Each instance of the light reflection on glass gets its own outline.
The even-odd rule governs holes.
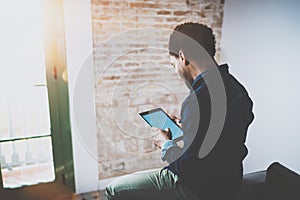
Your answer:
[[[0,3],[0,22],[1,26],[0,49],[1,56],[0,69],[0,90],[1,94],[0,101],[0,154],[1,170],[4,188],[12,188],[44,182],[49,182],[55,179],[50,128],[49,110],[45,71],[45,63],[41,21],[41,0],[17,0],[15,1],[5,1]]]

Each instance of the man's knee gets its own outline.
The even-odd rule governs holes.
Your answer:
[[[106,187],[105,192],[106,196],[108,200],[117,200],[122,199],[126,200],[128,199],[127,197],[128,193],[131,193],[126,190],[128,189],[121,187],[123,186],[116,183],[115,184],[111,184]]]
[[[113,186],[109,185],[110,186],[107,186],[105,190],[105,194],[108,200],[116,199],[116,196],[115,191]]]

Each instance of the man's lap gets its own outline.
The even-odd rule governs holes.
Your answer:
[[[194,198],[190,192],[185,188],[178,184],[178,177],[168,169],[154,171],[128,175],[117,179],[111,184],[106,188],[106,195],[109,200],[128,200],[126,199],[135,200],[145,200],[149,199],[166,200],[170,199],[174,200],[178,199],[189,199],[189,200]]]

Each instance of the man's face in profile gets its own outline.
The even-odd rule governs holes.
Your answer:
[[[184,75],[183,71],[183,67],[180,62],[181,62],[179,58],[178,56],[178,58],[172,55],[170,57],[170,62],[172,66],[173,66],[175,70],[179,75],[179,76],[183,78],[183,73]]]
[[[185,65],[183,60],[179,57],[176,57],[172,55],[170,55],[170,62],[172,66],[173,66],[175,70],[185,83],[189,89],[192,82],[190,73],[188,71],[188,66]]]

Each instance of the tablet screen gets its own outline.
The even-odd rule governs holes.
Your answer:
[[[183,134],[183,132],[181,128],[160,108],[158,108],[152,110],[140,113],[139,113],[144,120],[152,127],[155,127],[164,130],[168,128],[170,128],[172,134],[172,138],[173,140],[177,140],[181,138]]]

